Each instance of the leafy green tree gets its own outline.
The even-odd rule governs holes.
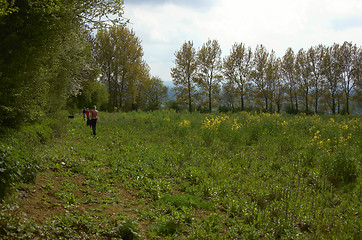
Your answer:
[[[252,52],[250,48],[246,48],[243,43],[237,44],[236,42],[232,47],[232,49],[229,56],[226,57],[223,62],[224,75],[227,81],[236,86],[235,90],[236,90],[240,100],[240,106],[241,110],[244,110],[245,100],[246,93],[250,78],[250,69],[252,61]]]
[[[323,60],[325,53],[325,47],[322,45],[317,45],[319,46],[309,48],[307,52],[307,59],[309,66],[311,80],[312,94],[314,98],[314,112],[318,114],[319,100],[323,93],[324,80],[323,69]]]
[[[121,108],[129,110],[138,104],[136,102],[138,87],[138,81],[144,78],[144,74],[148,74],[148,69],[142,58],[143,56],[143,50],[139,39],[133,31],[121,25],[98,31],[96,39],[95,52],[96,58],[101,71],[101,80],[106,85],[110,95],[110,104],[112,108]]]
[[[1,80],[0,99],[0,113],[3,117],[0,121],[0,125],[17,126],[24,122],[35,121],[39,118],[56,112],[65,106],[67,98],[79,90],[80,74],[87,59],[89,49],[85,30],[105,23],[101,17],[114,13],[115,9],[122,10],[122,1],[93,0],[89,1],[82,0],[76,1],[58,1],[24,0],[22,1],[8,1],[5,5],[3,0],[0,5],[0,76]],[[110,10],[110,6],[115,7]]]
[[[233,113],[236,109],[238,100],[239,100],[238,93],[236,86],[233,82],[229,81],[226,81],[222,86],[221,101],[228,109],[232,109]]]
[[[266,70],[266,78],[268,93],[268,97],[270,101],[269,108],[269,112],[273,112],[273,103],[275,103],[277,108],[277,112],[279,113],[283,104],[284,98],[284,85],[281,78],[281,60],[275,56],[275,52],[271,50],[271,52],[268,59]]]
[[[104,84],[103,84],[96,80],[87,80],[82,82],[78,93],[73,95],[74,96],[69,97],[68,102],[67,104],[70,109],[74,109],[75,108],[78,110],[84,107],[89,107],[90,109],[93,105],[97,105],[97,108],[102,109],[106,108],[109,100],[109,94]]]
[[[196,86],[195,85],[195,78],[197,71],[197,67],[196,52],[192,41],[188,41],[183,44],[180,50],[175,53],[175,67],[171,69],[171,74],[175,88],[177,96],[181,100],[183,96],[187,96],[188,110],[192,113],[192,104]]]
[[[217,40],[208,40],[197,53],[198,71],[197,83],[201,90],[201,94],[207,97],[208,106],[210,113],[212,110],[212,104],[213,96],[218,94],[220,90],[220,83],[222,79],[222,66],[221,55],[222,51],[220,46]]]
[[[309,113],[309,98],[311,86],[310,75],[310,71],[308,62],[307,58],[307,54],[304,49],[300,49],[297,54],[295,67],[296,69],[297,78],[299,89],[301,93],[303,100],[304,100],[305,110],[306,113]]]
[[[346,113],[349,114],[350,112],[350,100],[351,94],[355,87],[359,85],[361,80],[361,70],[362,60],[360,56],[361,49],[349,42],[345,42],[340,48],[340,57],[338,63],[341,70],[342,79],[341,84],[342,90],[345,96],[345,101]]]
[[[17,11],[18,10],[15,6],[14,8],[14,2],[15,2],[14,0],[12,1],[4,0],[0,0],[0,17],[10,14]]]
[[[286,93],[288,97],[289,101],[289,111],[297,113],[298,111],[298,93],[297,95],[298,88],[296,76],[296,70],[295,65],[296,57],[292,49],[293,48],[288,48],[286,52],[283,57],[281,67],[281,78],[283,79],[286,89]]]
[[[124,11],[124,0],[77,0],[75,1],[70,1],[74,4],[72,10],[76,13],[78,18],[82,20],[83,24],[89,29],[98,29],[106,27],[114,26],[119,25],[125,25],[130,21],[123,17]],[[57,5],[60,1],[58,0]]]
[[[165,87],[160,77],[152,77],[145,81],[144,84],[144,101],[145,110],[156,110],[160,108],[167,98],[168,92],[168,90],[166,86]]]
[[[341,80],[340,82],[341,76],[341,69],[338,64],[339,52],[339,46],[338,44],[334,44],[333,46],[326,48],[326,50],[325,55],[324,55],[322,64],[323,74],[324,75],[326,79],[325,83],[326,87],[326,94],[327,101],[331,101],[332,102],[328,104],[333,114],[337,113],[336,112],[337,100],[339,92],[340,86]]]
[[[266,69],[267,71],[268,58],[269,54],[266,49],[263,45],[258,45],[254,53],[253,62],[252,75],[253,83],[255,87],[255,97],[258,98],[259,96],[264,99],[264,111],[268,111],[269,104],[268,99],[269,101],[269,92],[267,79],[266,75],[267,73]]]
[[[355,74],[356,78],[356,85],[355,89],[356,95],[355,93],[356,98],[356,102],[359,104],[362,104],[362,77],[361,79],[362,73],[362,49],[360,46],[358,49],[358,54],[356,54],[356,60],[355,60],[357,67]]]

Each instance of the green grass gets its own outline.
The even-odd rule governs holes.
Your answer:
[[[42,185],[49,199],[69,210],[87,208],[76,216],[66,212],[52,217],[45,223],[31,223],[13,219],[7,225],[10,203],[3,204],[0,225],[6,230],[0,234],[5,239],[16,233],[20,236],[31,234],[40,238],[54,236],[62,238],[85,236],[104,240],[110,237],[161,239],[358,239],[361,234],[360,222],[362,121],[360,117],[288,115],[239,113],[231,115],[220,114],[178,113],[165,111],[161,112],[101,113],[95,137],[80,117],[70,120],[65,137],[52,141],[47,141],[33,153],[41,174],[49,176],[49,181]],[[120,189],[127,189],[133,193],[132,198],[126,199]],[[55,178],[64,180],[54,183]]]

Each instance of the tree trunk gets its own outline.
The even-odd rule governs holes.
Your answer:
[[[335,115],[336,111],[336,107],[335,98],[334,94],[332,94],[332,114]]]
[[[245,96],[241,95],[241,111],[244,111],[244,97]]]
[[[211,113],[212,109],[212,93],[211,88],[210,86],[209,93],[209,110]]]
[[[307,114],[309,112],[308,103],[308,90],[305,95],[305,106],[306,104],[305,108]]]
[[[338,95],[337,102],[337,113],[340,114],[340,98]]]
[[[189,112],[191,113],[192,112],[192,108],[191,95],[191,91],[190,78],[188,78],[188,96],[189,104],[188,102],[189,106]]]
[[[290,106],[292,111],[294,112],[294,107],[293,98],[292,89],[291,87],[289,92],[290,98]]]
[[[295,108],[296,106],[295,110],[296,108],[296,113],[300,112],[299,111],[298,106],[299,108],[298,103],[298,98],[296,93],[295,96]]]
[[[265,98],[265,111],[268,111],[268,99],[266,95]]]
[[[349,92],[350,91],[346,92],[346,113],[349,114],[350,114],[349,105]]]

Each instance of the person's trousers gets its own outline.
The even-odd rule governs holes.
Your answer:
[[[96,135],[96,127],[97,119],[91,119],[91,124],[93,132],[93,135]]]

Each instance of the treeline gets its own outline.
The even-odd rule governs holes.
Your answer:
[[[311,47],[307,50],[301,49],[296,53],[289,47],[282,58],[277,57],[274,51],[269,52],[263,45],[258,45],[254,51],[242,43],[234,43],[229,55],[222,59],[220,46],[217,40],[208,40],[197,52],[192,41],[185,42],[175,54],[175,67],[171,69],[171,74],[175,87],[177,102],[186,106],[190,112],[196,109],[210,112],[216,108],[223,111],[241,111],[251,109],[257,109],[267,112],[281,112],[296,113],[300,112],[313,113],[327,112],[332,113],[344,113],[349,114],[351,110],[351,102],[360,106],[362,102],[362,85],[361,81],[362,55],[362,49],[355,44],[348,42],[331,46],[320,45]]]
[[[80,111],[83,106],[91,107],[95,104],[102,110],[111,110],[120,108],[125,110],[142,109],[156,109],[167,95],[167,91],[159,78],[150,76],[147,64],[142,60],[143,52],[140,41],[132,31],[127,28],[128,20],[123,18],[123,0],[86,0],[64,1],[23,0],[21,1],[1,1],[0,8],[0,87],[0,127],[16,127],[21,126],[25,123],[34,123],[49,116],[53,116],[63,110],[67,110],[71,112]]]

